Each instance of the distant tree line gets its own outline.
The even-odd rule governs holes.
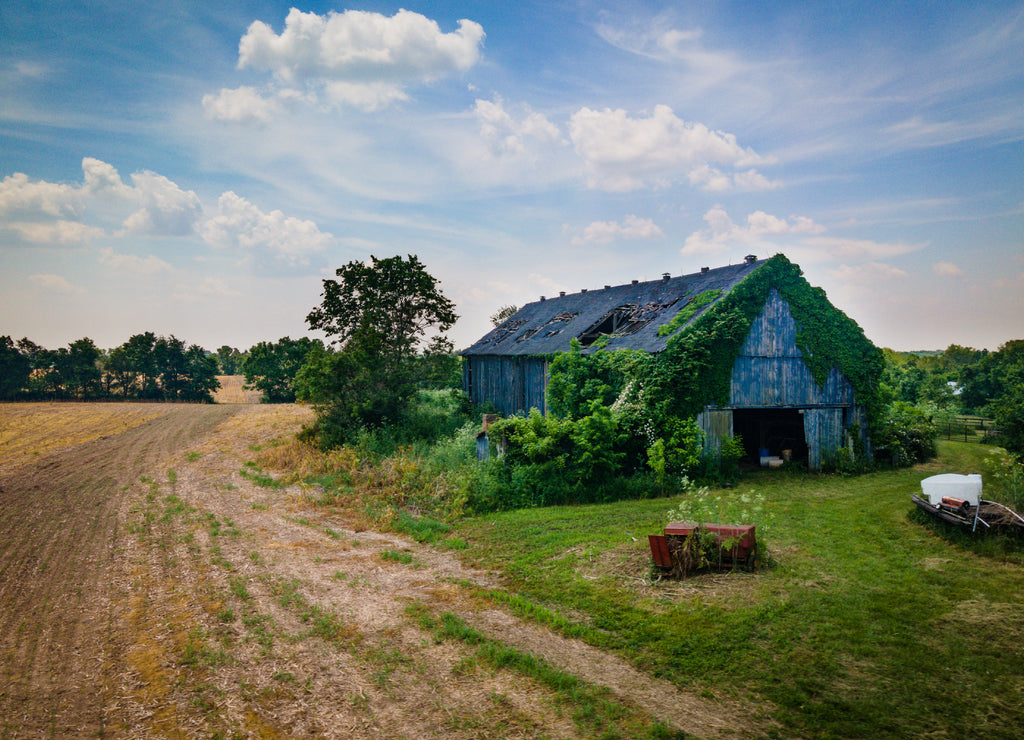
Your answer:
[[[213,392],[220,386],[217,378],[219,367],[218,358],[197,345],[190,345],[174,336],[164,337],[148,332],[133,336],[123,344],[109,351],[102,350],[88,337],[71,342],[67,347],[47,349],[26,338],[14,342],[10,336],[0,336],[0,400],[139,400],[213,403]]]
[[[261,390],[263,403],[294,403],[298,394],[309,397],[310,370],[302,380],[299,373],[308,362],[316,366],[332,360],[338,352],[317,339],[281,337],[277,342],[261,342],[244,351],[225,345],[213,353],[172,336],[166,338],[147,331],[110,350],[102,350],[88,336],[57,349],[47,349],[26,338],[16,341],[9,336],[0,336],[0,401],[23,400],[132,400],[213,403],[213,393],[219,386],[218,375],[244,375],[247,389]],[[423,353],[410,358],[410,376],[415,387],[422,389],[455,388],[461,386],[461,364],[450,343],[437,337]]]
[[[949,413],[979,415],[993,419],[1002,444],[1012,451],[1024,454],[1024,339],[1007,341],[994,352],[953,345],[942,351],[930,352],[897,352],[885,349],[886,367],[883,379],[883,391],[891,401]]]

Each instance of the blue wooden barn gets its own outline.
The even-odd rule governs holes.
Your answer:
[[[850,366],[849,345],[819,344],[812,364],[806,357],[812,353],[784,293],[794,297],[793,275],[804,294],[813,296],[813,316],[802,302],[805,320],[817,332],[820,320],[837,320],[854,330],[858,353],[871,356],[869,366],[881,368],[880,351],[865,339],[857,326],[824,298],[824,293],[807,285],[798,268],[779,255],[767,261],[748,256],[743,263],[676,277],[665,274],[661,279],[545,297],[524,307],[463,352],[463,386],[474,403],[490,403],[503,415],[523,413],[534,407],[547,413],[548,365],[555,353],[569,351],[571,339],[579,340],[583,353],[629,349],[661,354],[672,340],[699,324],[703,314],[756,283],[759,310],[734,357],[726,399],[723,393],[696,412],[696,421],[705,434],[705,453],[715,454],[726,436],[741,435],[750,458],[786,456],[816,468],[858,439],[858,448],[870,455],[866,407],[868,399],[859,398],[854,386],[859,385],[863,397],[877,386],[877,378],[865,380],[859,373],[854,383],[842,370]],[[775,274],[787,276],[777,287],[771,283]]]

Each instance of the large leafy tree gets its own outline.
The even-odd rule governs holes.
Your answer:
[[[310,352],[316,349],[320,351],[324,349],[322,341],[304,337],[294,340],[286,336],[275,342],[261,342],[251,348],[241,367],[247,386],[262,391],[261,403],[290,403],[296,400],[294,384],[295,378]]]
[[[348,440],[360,428],[386,425],[398,422],[416,391],[416,350],[431,332],[445,333],[457,320],[453,303],[442,294],[437,282],[415,255],[380,259],[371,256],[370,263],[353,261],[335,271],[338,280],[323,280],[322,304],[309,313],[307,321],[311,329],[324,331],[339,351],[317,355],[302,378],[303,395],[317,403],[320,410],[321,441],[328,445]]]

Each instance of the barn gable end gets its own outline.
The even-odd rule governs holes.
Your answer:
[[[752,323],[750,331],[735,360],[730,380],[729,402],[725,407],[708,406],[698,416],[697,423],[704,432],[707,452],[717,454],[725,437],[740,434],[750,455],[757,458],[764,449],[773,457],[788,449],[797,459],[805,459],[810,469],[819,469],[846,441],[846,430],[856,426],[865,433],[864,410],[856,404],[853,385],[836,367],[830,368],[823,387],[817,384],[796,341],[798,327],[788,304],[776,290],[772,289],[761,313]]]

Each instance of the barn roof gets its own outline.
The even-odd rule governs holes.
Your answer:
[[[516,313],[464,351],[462,355],[542,355],[568,351],[573,338],[578,338],[586,351],[594,351],[599,347],[609,350],[636,349],[654,353],[664,350],[672,332],[659,334],[659,329],[667,324],[696,299],[709,291],[721,291],[710,304],[703,305],[676,329],[689,324],[711,305],[767,262],[751,260],[743,263],[681,276],[608,287],[544,299],[525,305]]]

